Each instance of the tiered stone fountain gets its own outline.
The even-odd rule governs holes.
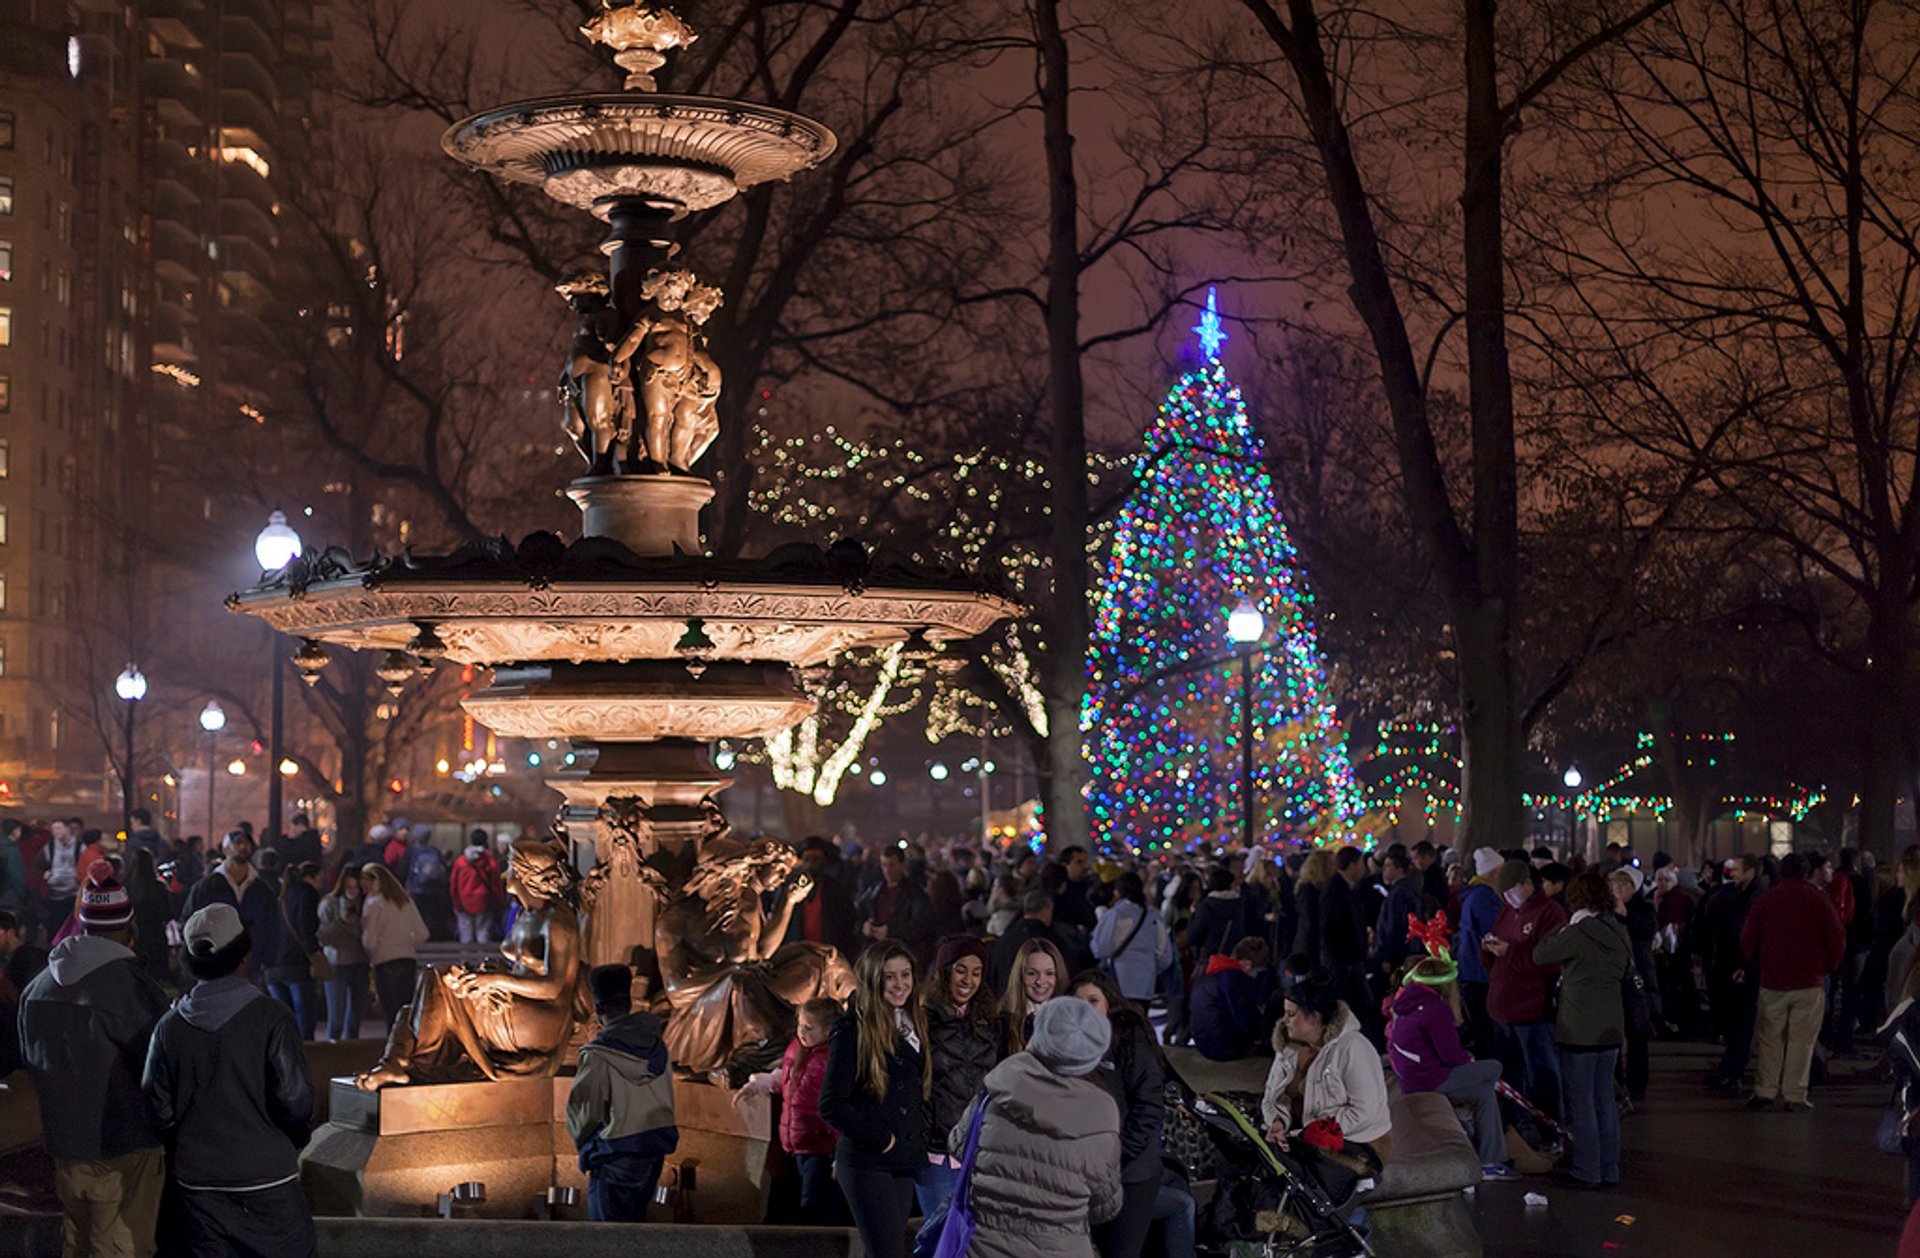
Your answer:
[[[456,124],[442,143],[459,162],[532,185],[607,222],[606,275],[584,274],[561,288],[579,320],[562,387],[565,422],[588,466],[566,489],[583,511],[581,537],[569,543],[551,534],[465,546],[448,555],[357,558],[336,549],[310,552],[228,604],[304,641],[295,663],[313,672],[327,663],[329,646],[383,652],[380,675],[395,685],[443,660],[488,669],[491,682],[462,702],[474,719],[504,736],[571,740],[575,766],[551,776],[576,863],[595,885],[584,928],[585,963],[648,962],[661,883],[684,882],[714,830],[714,798],[731,783],[709,754],[714,740],[762,738],[798,724],[815,706],[798,676],[846,651],[906,640],[925,651],[986,630],[1014,606],[962,575],[928,570],[850,542],[785,547],[757,559],[715,560],[700,547],[699,514],[714,489],[691,469],[716,436],[720,380],[701,328],[720,295],[671,263],[675,222],[764,181],[788,179],[831,154],[835,137],[818,122],[749,102],[657,93],[650,73],[695,36],[670,10],[632,2],[604,10],[582,30],[629,72],[625,93],[544,98],[508,104]],[[576,1182],[565,1132],[552,1130],[566,1081],[540,1077],[409,1085],[368,1094],[335,1081],[333,1122],[308,1152],[308,1182],[322,1209],[414,1214],[455,1182],[488,1178],[495,1213],[524,1214],[528,1189]],[[707,1157],[734,1164],[702,1171],[701,1207],[740,1220],[751,1206],[753,1150],[768,1138],[764,1108],[740,1118],[716,1087],[681,1087],[681,1125]],[[702,1123],[722,1145],[701,1144]]]

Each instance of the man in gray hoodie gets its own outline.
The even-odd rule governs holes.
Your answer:
[[[166,994],[142,968],[128,945],[132,938],[132,905],[127,892],[106,861],[97,861],[76,894],[82,932],[53,948],[48,965],[22,993],[19,1018],[22,1053],[38,1099],[45,1142],[55,1164],[55,1188],[64,1208],[65,1257],[144,1258],[153,1252],[164,1172],[159,1135],[141,1091],[138,1070],[156,1021],[166,1008]]]
[[[163,1016],[154,1031],[146,1061],[144,1087],[168,1150],[168,1178],[177,1199],[161,1238],[168,1255],[274,1254],[277,1258],[315,1258],[318,1241],[299,1177],[298,1155],[312,1130],[314,1096],[292,1010],[265,995],[243,975],[254,942],[233,905],[215,902],[195,912],[185,924],[184,963],[198,984]]]

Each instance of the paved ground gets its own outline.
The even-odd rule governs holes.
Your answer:
[[[1535,1256],[1719,1258],[1723,1255],[1892,1255],[1904,1216],[1904,1161],[1874,1152],[1872,1138],[1888,1093],[1868,1058],[1836,1061],[1833,1081],[1813,1094],[1816,1110],[1812,1115],[1742,1112],[1736,1102],[1707,1093],[1698,1082],[1717,1055],[1703,1045],[1656,1045],[1648,1111],[1623,1123],[1623,1180],[1617,1191],[1599,1193],[1560,1188],[1547,1179],[1484,1185],[1474,1195],[1489,1258]],[[1524,1206],[1523,1193],[1546,1195],[1545,1208]]]

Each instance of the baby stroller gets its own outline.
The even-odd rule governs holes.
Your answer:
[[[1345,1202],[1365,1181],[1356,1175],[1339,1185],[1344,1196],[1337,1203],[1325,1184],[1293,1154],[1274,1147],[1241,1109],[1217,1093],[1198,1096],[1188,1093],[1179,1101],[1180,1108],[1204,1129],[1212,1145],[1217,1178],[1214,1194],[1198,1215],[1199,1251],[1211,1258],[1344,1258],[1373,1253],[1363,1232],[1350,1221]]]

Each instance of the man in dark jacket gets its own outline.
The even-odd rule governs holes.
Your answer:
[[[1230,870],[1224,867],[1214,867],[1208,874],[1208,893],[1197,906],[1187,925],[1186,942],[1196,957],[1203,958],[1228,952],[1241,936],[1249,934],[1245,899]]]
[[[1256,969],[1264,969],[1270,954],[1264,941],[1250,936],[1236,944],[1231,955],[1215,954],[1208,958],[1205,972],[1193,987],[1190,997],[1189,1026],[1195,1049],[1212,1061],[1235,1061],[1247,1057],[1261,1044],[1268,1027],[1263,1024],[1259,985],[1254,976]]]
[[[784,943],[812,942],[834,946],[851,964],[861,949],[856,937],[854,901],[846,886],[846,876],[838,851],[826,837],[814,835],[803,840],[800,846],[801,864],[813,882],[814,890],[792,915]]]
[[[1085,948],[1067,932],[1063,932],[1053,923],[1054,899],[1044,888],[1036,886],[1026,890],[1022,903],[1024,916],[1013,923],[1005,934],[998,938],[992,946],[989,969],[991,988],[998,993],[1008,991],[1014,959],[1022,945],[1030,939],[1041,938],[1053,943],[1061,952],[1067,964],[1067,974],[1060,977],[1060,988],[1064,991],[1067,978],[1092,964]]]
[[[1755,1091],[1747,1103],[1748,1109],[1768,1109],[1778,1100],[1790,1111],[1805,1112],[1813,1109],[1806,1097],[1813,1050],[1825,1014],[1825,982],[1842,961],[1845,935],[1830,896],[1808,882],[1806,857],[1792,852],[1780,861],[1780,882],[1756,898],[1741,931],[1741,946],[1759,980],[1755,1042],[1757,1055]]]
[[[1357,847],[1341,848],[1335,855],[1335,873],[1322,892],[1322,935],[1325,960],[1335,979],[1337,990],[1372,1039],[1381,1037],[1384,1023],[1367,985],[1367,928],[1375,920],[1361,884],[1366,874],[1366,857]]]
[[[160,1140],[136,1073],[155,1024],[166,1007],[166,995],[129,949],[133,911],[130,896],[103,860],[79,889],[78,912],[83,933],[62,941],[52,952],[48,967],[26,987],[21,1000],[19,1027],[25,1065],[35,1086],[45,1144],[54,1161],[55,1188],[64,1208],[67,1255],[151,1254],[165,1173]]]
[[[920,967],[925,968],[932,959],[934,945],[931,904],[924,890],[907,877],[907,853],[900,846],[888,846],[881,851],[881,882],[862,893],[857,905],[861,933],[866,941],[899,940],[913,952]]]
[[[183,921],[211,904],[224,904],[234,908],[253,941],[259,944],[263,954],[269,952],[281,933],[278,895],[268,879],[255,869],[252,862],[255,847],[252,837],[243,830],[237,829],[225,836],[222,845],[223,860],[189,889],[181,914]],[[263,970],[269,959],[266,954],[256,958],[249,953],[245,975],[251,978]]]
[[[154,827],[150,811],[144,808],[135,808],[131,814],[134,827],[128,838],[129,851],[145,848],[152,854],[156,867],[169,859],[169,850],[166,841]]]
[[[1737,1094],[1749,1063],[1757,1014],[1759,988],[1757,971],[1748,965],[1740,939],[1748,915],[1761,889],[1759,860],[1743,852],[1727,862],[1727,880],[1707,898],[1702,907],[1706,975],[1714,1021],[1724,1043],[1722,1058],[1706,1080],[1710,1090]]]
[[[1377,970],[1389,978],[1411,955],[1409,936],[1409,917],[1424,921],[1422,881],[1412,870],[1409,855],[1404,849],[1396,847],[1387,852],[1382,860],[1382,882],[1388,891],[1376,922],[1374,956]]]
[[[175,1202],[159,1248],[166,1254],[272,1253],[277,1258],[316,1258],[317,1240],[306,1197],[299,1183],[298,1154],[311,1133],[314,1099],[294,1015],[244,978],[253,938],[233,906],[216,902],[195,912],[186,922],[183,961],[197,985],[159,1020],[147,1056],[143,1086],[168,1149],[168,1176]]]
[[[296,812],[291,819],[292,834],[282,838],[274,845],[281,855],[283,868],[299,863],[322,864],[324,855],[322,836],[311,824],[308,815],[303,812]]]
[[[1067,878],[1057,894],[1053,921],[1057,926],[1079,932],[1083,937],[1090,934],[1096,924],[1097,916],[1090,898],[1094,882],[1089,854],[1084,847],[1073,845],[1059,852],[1058,860],[1065,872]]]
[[[632,971],[626,965],[603,965],[592,969],[589,980],[602,1031],[580,1050],[578,1069],[567,1100],[567,1125],[579,1154],[579,1168],[589,1176],[589,1218],[594,1221],[644,1222],[666,1156],[678,1147],[672,1070],[660,1020],[650,1012],[631,1010]]]

